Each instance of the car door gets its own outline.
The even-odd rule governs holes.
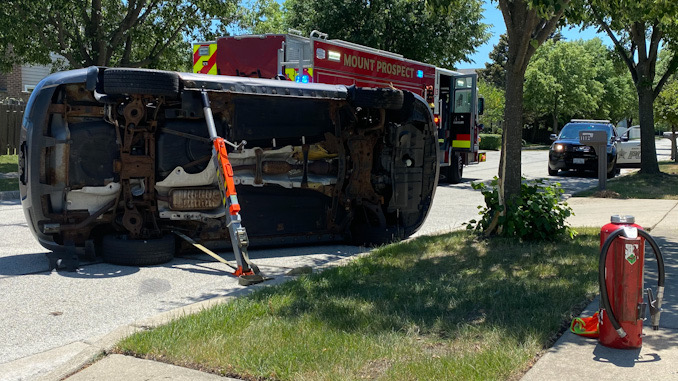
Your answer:
[[[640,130],[638,126],[633,126],[622,133],[618,151],[617,164],[621,166],[635,166],[640,165]]]

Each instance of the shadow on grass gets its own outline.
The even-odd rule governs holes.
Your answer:
[[[0,173],[18,172],[18,165],[15,163],[0,163]]]
[[[0,177],[0,191],[18,191],[19,189],[19,179],[17,178],[13,178],[1,179]]]
[[[657,174],[646,174],[638,172],[625,176],[609,180],[606,187],[607,189],[618,193],[621,198],[663,199],[678,199],[678,164],[667,162],[660,162],[659,167],[661,172]],[[587,190],[574,195],[577,197],[591,197],[597,190]]]
[[[273,295],[284,294],[288,301],[277,311],[277,315],[292,319],[304,317],[317,320],[331,329],[374,333],[395,331],[438,336],[442,338],[453,338],[468,330],[501,329],[521,341],[527,336],[535,338],[546,344],[575,310],[581,309],[597,290],[597,236],[592,234],[579,236],[574,243],[516,243],[499,239],[476,242],[466,232],[454,232],[441,237],[422,237],[403,244],[379,249],[371,256],[359,260],[349,266],[332,269],[296,282],[290,282],[275,290],[267,290],[253,295],[254,299],[263,302]]]

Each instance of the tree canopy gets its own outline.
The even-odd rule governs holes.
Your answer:
[[[504,109],[505,99],[503,87],[498,87],[481,78],[478,82],[478,87],[479,93],[485,100],[485,109],[483,114],[479,118],[479,122],[484,125],[483,133],[499,133],[503,127],[504,115]]]
[[[50,53],[60,54],[71,68],[85,67],[92,65],[165,68],[172,69],[183,67],[189,56],[189,44],[184,40],[207,38],[227,34],[226,27],[241,17],[238,11],[236,0],[129,0],[5,0],[0,8],[0,67],[7,70],[17,62],[26,63],[47,64],[51,62]],[[21,20],[21,27],[16,27],[17,20]]]
[[[565,120],[575,116],[592,115],[596,110],[604,92],[603,84],[596,80],[600,69],[594,62],[593,58],[581,44],[549,41],[537,50],[526,71],[525,90],[525,109],[529,110],[538,115],[550,115],[552,119],[552,131],[557,134],[559,118],[562,114]]]
[[[638,105],[641,133],[641,173],[659,173],[654,138],[654,120],[653,103],[665,84],[678,67],[678,56],[673,52],[663,73],[657,73],[657,61],[660,48],[666,48],[675,53],[678,42],[678,2],[673,1],[640,0],[631,1],[585,0],[585,5],[570,14],[570,21],[579,21],[584,25],[595,25],[607,34],[614,43],[616,51],[629,70],[638,94]],[[659,75],[659,81],[655,80],[655,75]]]
[[[678,158],[675,135],[678,130],[678,81],[674,76],[666,82],[666,83],[655,101],[655,111],[658,120],[669,127],[673,135],[671,139],[671,158],[678,163]]]
[[[287,25],[306,34],[315,29],[328,34],[330,38],[340,39],[400,54],[408,58],[425,62],[443,67],[452,68],[455,62],[469,60],[469,56],[488,39],[487,26],[481,22],[482,18],[481,0],[431,0],[427,1],[411,0],[286,0],[285,5],[287,12]]]
[[[485,69],[479,70],[479,77],[495,86],[499,88],[505,88],[506,83],[506,63],[508,59],[508,42],[506,34],[502,34],[499,40],[489,55],[490,62],[485,63]]]
[[[594,119],[608,119],[616,121],[633,117],[635,113],[634,103],[637,103],[631,79],[627,71],[615,66],[612,54],[598,37],[587,41],[579,40],[571,42],[565,41],[548,41],[537,50],[526,71],[525,88],[525,102],[524,106],[526,113],[531,114],[538,118],[549,116],[551,119],[552,131],[557,134],[559,126],[573,118]]]
[[[659,120],[663,121],[674,130],[678,129],[678,81],[672,80],[667,82],[657,99],[655,105],[655,109]]]

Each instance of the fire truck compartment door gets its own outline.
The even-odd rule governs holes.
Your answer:
[[[266,35],[264,36],[232,36],[221,38],[217,40],[217,65],[219,74],[224,75],[273,79],[278,74],[278,51],[282,46],[282,44],[285,39],[285,35]]]
[[[453,150],[460,151],[472,151],[474,147],[476,138],[474,131],[477,102],[474,95],[474,90],[476,86],[476,77],[472,75],[467,76],[457,76],[453,78],[452,110],[451,137]]]

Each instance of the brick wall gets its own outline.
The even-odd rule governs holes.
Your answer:
[[[0,98],[11,98],[27,100],[29,95],[23,91],[22,74],[22,67],[16,64],[12,71],[8,73],[0,73]]]

